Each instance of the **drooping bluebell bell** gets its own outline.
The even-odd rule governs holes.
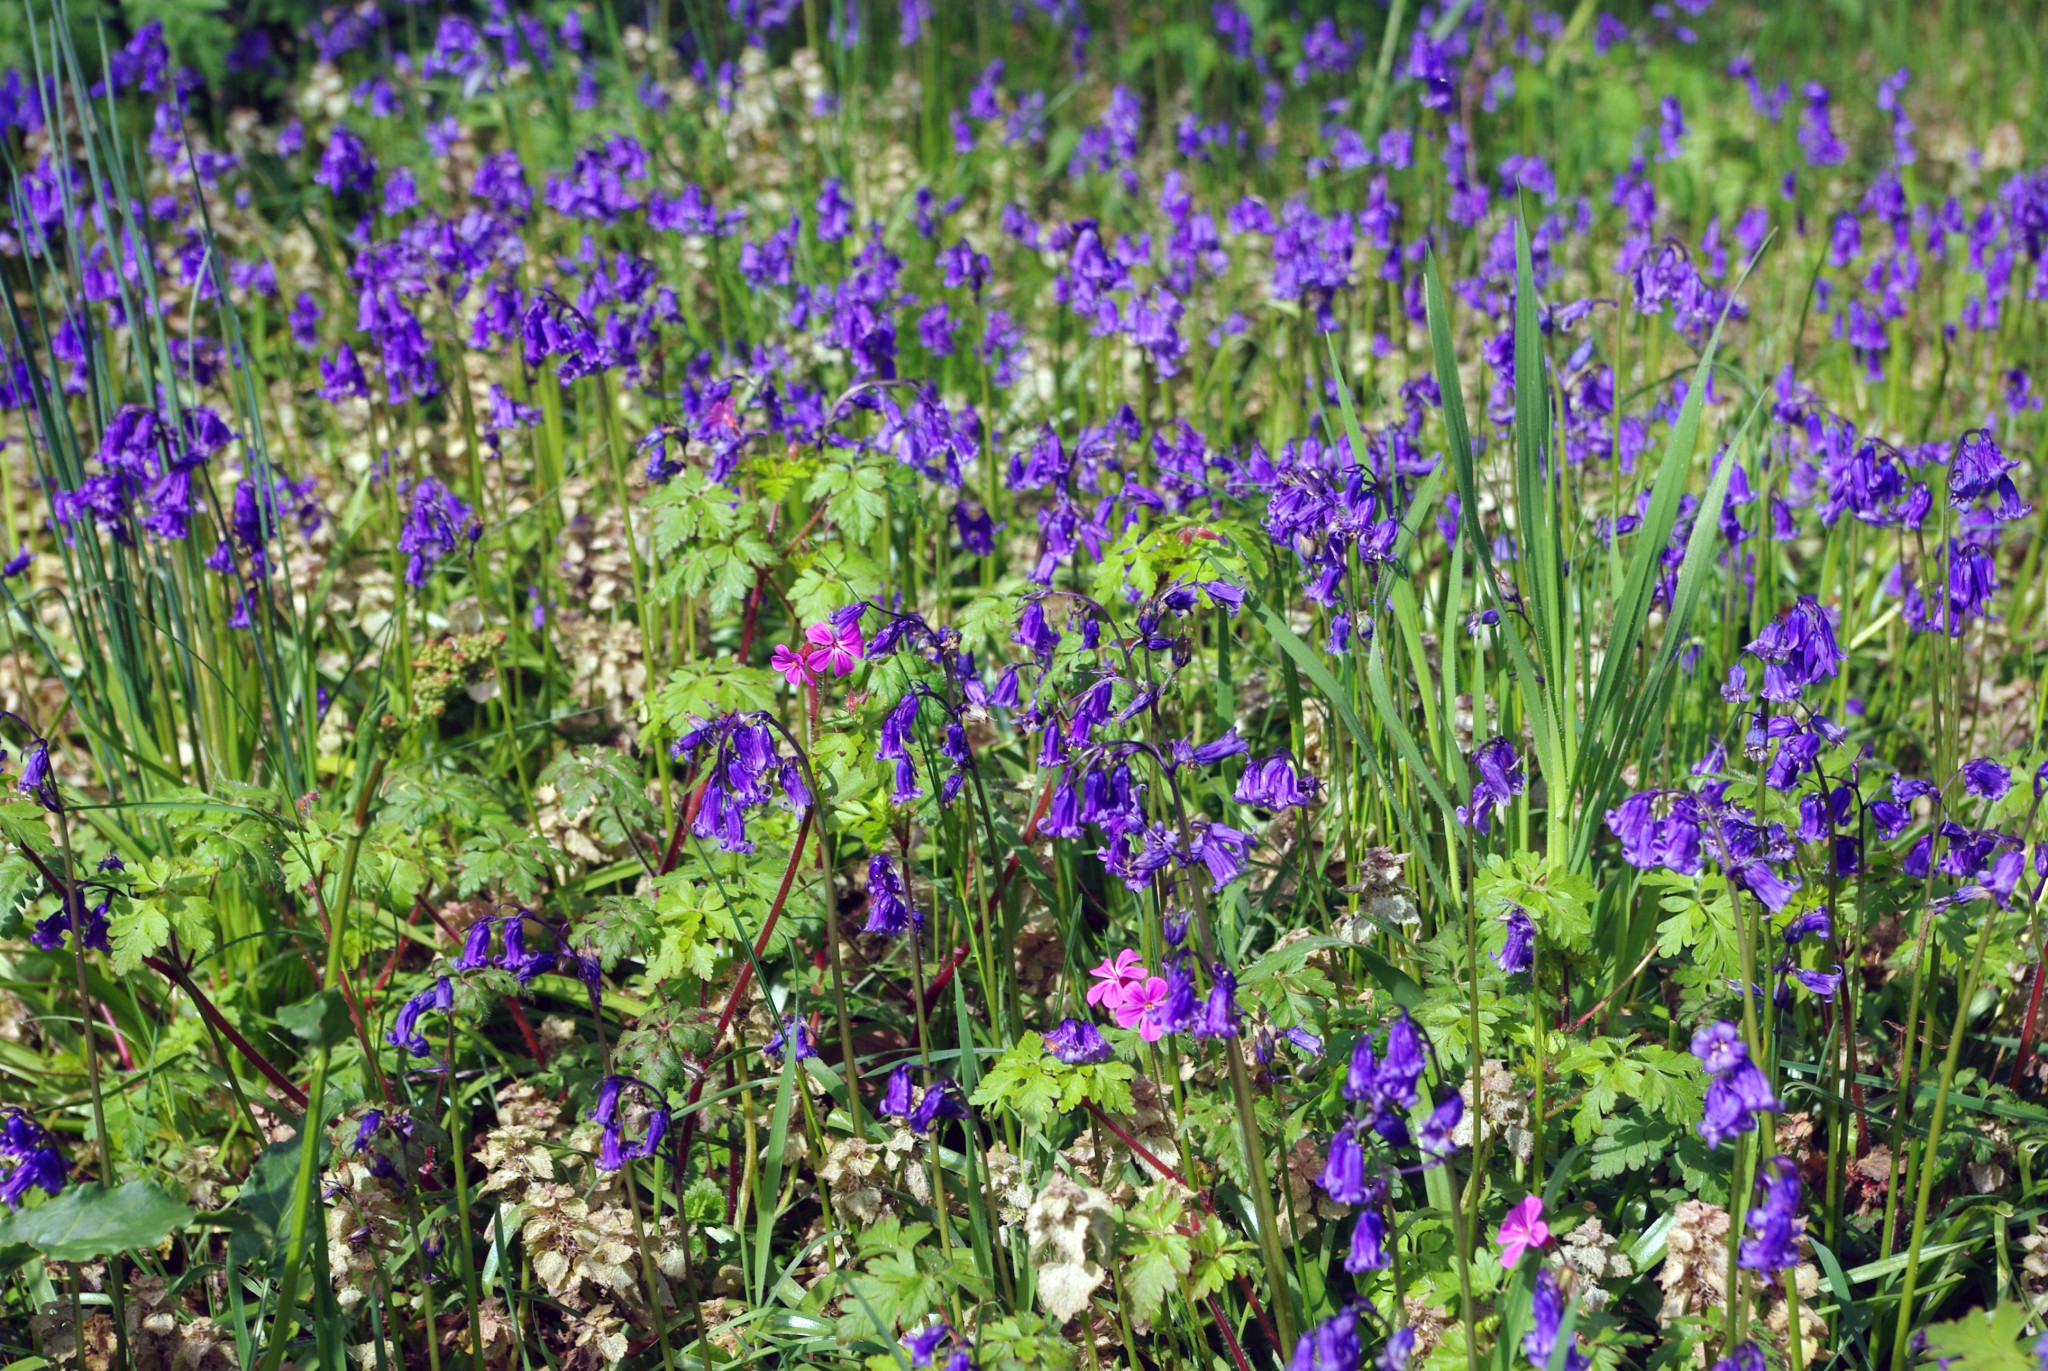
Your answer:
[[[690,831],[699,838],[716,839],[724,852],[752,852],[746,825],[748,813],[771,800],[778,791],[792,811],[801,814],[809,808],[810,796],[797,760],[779,755],[776,732],[768,715],[760,712],[736,711],[691,724],[671,745],[671,755],[680,760],[697,760],[702,754],[703,795]]]
[[[30,1190],[39,1188],[52,1197],[61,1191],[68,1173],[68,1164],[53,1144],[50,1134],[38,1123],[20,1110],[9,1108],[0,1122],[0,1157],[12,1162],[6,1176],[0,1179],[0,1202],[17,1211]]]
[[[414,1057],[425,1057],[431,1054],[431,1044],[419,1028],[420,1019],[428,1012],[448,1013],[454,1005],[452,985],[446,975],[437,978],[434,984],[410,997],[401,1007],[386,1037],[388,1044],[403,1049]]]
[[[906,885],[893,860],[884,853],[876,853],[871,857],[868,873],[869,917],[863,931],[887,937],[896,937],[924,924],[924,914],[912,906]]]
[[[596,1105],[589,1117],[602,1126],[602,1133],[596,1167],[601,1172],[617,1172],[627,1161],[652,1157],[658,1152],[670,1122],[670,1113],[662,1093],[647,1083],[631,1076],[609,1075],[600,1082]],[[647,1106],[645,1127],[639,1141],[629,1144],[624,1141],[625,1114],[621,1106],[622,1095],[628,1087],[633,1088]]]
[[[475,542],[481,535],[481,526],[474,518],[469,506],[435,477],[427,476],[415,481],[409,493],[409,510],[398,540],[398,548],[409,556],[405,583],[416,588],[423,586],[434,567],[445,558]]]
[[[1501,948],[1492,958],[1503,972],[1512,975],[1528,971],[1534,962],[1535,927],[1526,910],[1519,905],[1512,905],[1498,920],[1507,926],[1507,934]]]
[[[1522,1350],[1535,1367],[1549,1367],[1554,1355],[1566,1308],[1565,1296],[1555,1277],[1548,1268],[1541,1268],[1538,1273],[1530,1298],[1530,1328],[1523,1338]],[[1585,1371],[1591,1360],[1577,1347],[1577,1336],[1574,1332],[1572,1343],[1564,1352],[1564,1371]]]
[[[1291,755],[1284,751],[1249,761],[1232,796],[1239,802],[1258,808],[1274,811],[1311,804],[1317,798],[1320,783],[1315,777],[1298,773]]]
[[[1428,1116],[1416,1132],[1415,1139],[1417,1146],[1425,1155],[1439,1158],[1449,1156],[1456,1148],[1455,1134],[1464,1112],[1464,1099],[1456,1089],[1445,1089]]]
[[[809,1027],[800,1016],[788,1015],[779,1022],[775,1032],[762,1047],[763,1054],[780,1064],[786,1052],[793,1054],[793,1059],[799,1061],[818,1056]]]
[[[1048,1049],[1059,1061],[1071,1065],[1093,1064],[1111,1060],[1113,1051],[1098,1029],[1088,1020],[1069,1017],[1054,1028],[1041,1033]]]
[[[62,801],[51,760],[47,741],[39,737],[32,740],[22,753],[21,768],[16,787],[18,792],[34,800],[47,811],[54,813],[62,811]]]
[[[1490,815],[1503,808],[1526,789],[1527,782],[1525,773],[1511,741],[1503,736],[1497,736],[1480,745],[1474,756],[1473,765],[1476,774],[1469,804],[1458,806],[1456,812],[1459,822],[1482,834],[1489,831]]]
[[[1803,1191],[1796,1164],[1788,1156],[1773,1156],[1756,1176],[1761,1199],[1746,1215],[1748,1233],[1739,1248],[1738,1265],[1769,1278],[1798,1264],[1805,1223],[1799,1212]]]
[[[1328,1148],[1325,1167],[1316,1182],[1335,1202],[1358,1205],[1366,1200],[1370,1192],[1367,1177],[1364,1151],[1357,1136],[1355,1123],[1346,1122],[1333,1137]]]

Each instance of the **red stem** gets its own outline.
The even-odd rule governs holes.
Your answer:
[[[715,1028],[710,1049],[714,1053],[730,1027],[740,1002],[751,983],[754,961],[764,954],[769,939],[779,919],[799,867],[815,811],[807,808],[770,910],[755,941],[753,956],[743,963]],[[686,1168],[697,1119],[695,1107],[701,1097],[708,1074],[708,1062],[700,1062],[683,1108],[683,1122],[678,1144],[678,1168]],[[848,1091],[857,1089],[857,1082],[848,1078]]]
[[[124,1070],[131,1072],[135,1070],[134,1062],[127,1044],[106,1004],[102,1001],[98,1006],[101,1017],[112,1032]]]
[[[1241,1371],[1250,1371],[1246,1358],[1228,1322],[1223,1316],[1213,1295],[1205,1298],[1213,1320],[1224,1338],[1235,1365]]]
[[[2048,977],[2048,941],[2044,941],[2043,949],[2034,974],[2012,1080],[2013,1088],[2018,1089],[2031,1059],[2036,1034],[2038,1015],[2042,999],[2044,977]]]
[[[1122,1141],[1133,1153],[1160,1173],[1164,1178],[1172,1180],[1191,1193],[1211,1217],[1219,1217],[1207,1193],[1198,1191],[1173,1169],[1165,1164],[1110,1118],[1092,1101],[1083,1100],[1084,1106],[1092,1116]],[[1238,1280],[1241,1289],[1270,1345],[1281,1350],[1281,1344],[1247,1278],[1240,1273]]]
[[[220,1012],[182,969],[161,958],[150,956],[144,958],[144,963],[170,980],[190,997],[200,1012],[244,1058],[301,1111],[309,1105],[306,1093],[248,1042]]]

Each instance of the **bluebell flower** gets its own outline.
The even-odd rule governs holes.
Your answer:
[[[31,1189],[39,1188],[49,1195],[56,1195],[61,1191],[68,1173],[68,1164],[56,1149],[48,1132],[39,1124],[20,1110],[9,1108],[0,1120],[0,1158],[13,1163],[0,1183],[0,1202],[17,1211]]]
[[[1507,935],[1502,947],[1492,958],[1503,972],[1512,975],[1528,971],[1534,962],[1535,927],[1526,910],[1518,905],[1511,905],[1499,921],[1507,925]]]
[[[1547,1267],[1539,1270],[1530,1299],[1530,1329],[1523,1337],[1522,1350],[1533,1365],[1540,1368],[1548,1367],[1555,1350],[1566,1308],[1565,1299],[1555,1277]],[[1585,1371],[1591,1361],[1576,1347],[1577,1339],[1574,1333],[1573,1343],[1565,1352],[1564,1371]]]
[[[1445,1090],[1416,1134],[1416,1144],[1425,1155],[1444,1158],[1456,1149],[1454,1134],[1462,1119],[1464,1108],[1463,1097],[1457,1090]]]
[[[670,1122],[670,1111],[662,1101],[663,1095],[647,1083],[631,1076],[611,1075],[600,1082],[596,1106],[589,1117],[603,1129],[596,1166],[601,1172],[619,1171],[627,1161],[652,1157],[659,1149]],[[627,1144],[623,1138],[624,1117],[619,1100],[627,1087],[635,1088],[649,1105],[645,1131],[638,1142]]]
[[[1481,745],[1475,754],[1472,764],[1478,778],[1474,781],[1469,805],[1456,807],[1458,821],[1482,833],[1489,832],[1490,816],[1525,791],[1527,782],[1521,763],[1510,740],[1503,736],[1496,736]]]
[[[1976,758],[1965,763],[1961,770],[1965,790],[1968,794],[1988,802],[1994,802],[2002,798],[2011,789],[2012,777],[2008,767],[1987,758]]]
[[[1319,782],[1315,777],[1298,774],[1291,755],[1284,751],[1251,761],[1240,778],[1233,795],[1238,802],[1273,811],[1314,803],[1319,791]]]
[[[1788,1156],[1772,1157],[1756,1177],[1763,1198],[1746,1216],[1748,1234],[1739,1246],[1738,1264],[1745,1269],[1757,1272],[1767,1279],[1798,1264],[1805,1223],[1799,1212],[1803,1190],[1796,1165]]]
[[[452,984],[446,976],[440,976],[430,987],[415,994],[402,1005],[387,1036],[388,1044],[403,1049],[415,1057],[427,1057],[431,1051],[431,1045],[418,1027],[421,1017],[431,1011],[449,1012],[453,1007]]]
[[[1385,1269],[1391,1266],[1391,1257],[1385,1249],[1386,1223],[1384,1215],[1379,1209],[1362,1209],[1355,1220],[1350,1244],[1344,1262],[1345,1269],[1354,1274],[1360,1274],[1367,1271]]]
[[[1346,1122],[1333,1136],[1328,1149],[1325,1167],[1317,1182],[1334,1201],[1347,1204],[1363,1203],[1370,1193],[1366,1176],[1364,1152],[1355,1133],[1355,1124]]]
[[[762,1053],[780,1063],[785,1052],[791,1053],[796,1061],[818,1057],[809,1028],[800,1017],[792,1015],[783,1017],[774,1033],[763,1046]]]
[[[1054,1028],[1041,1033],[1046,1045],[1055,1058],[1069,1065],[1094,1064],[1111,1060],[1113,1051],[1098,1029],[1088,1020],[1069,1017]]]
[[[1727,1355],[1717,1360],[1711,1371],[1767,1371],[1767,1361],[1763,1351],[1754,1341],[1746,1341],[1733,1347]]]
[[[885,854],[877,853],[870,860],[868,877],[869,917],[863,931],[888,937],[897,937],[924,923],[924,915],[911,905],[907,888],[892,859]]]

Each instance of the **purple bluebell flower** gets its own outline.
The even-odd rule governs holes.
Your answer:
[[[1371,1193],[1366,1179],[1364,1153],[1357,1137],[1354,1124],[1346,1122],[1334,1135],[1329,1145],[1325,1168],[1316,1181],[1332,1199],[1340,1203],[1351,1204],[1363,1203]]]
[[[1055,1058],[1069,1065],[1094,1064],[1110,1060],[1113,1055],[1112,1049],[1097,1028],[1087,1020],[1069,1017],[1054,1028],[1042,1033],[1046,1046]]]
[[[1318,797],[1319,783],[1315,777],[1297,774],[1292,757],[1283,751],[1249,762],[1234,792],[1234,798],[1240,803],[1272,811],[1311,804]]]
[[[1456,807],[1458,821],[1482,833],[1489,832],[1490,816],[1524,792],[1527,783],[1521,762],[1508,738],[1498,735],[1481,745],[1474,756],[1473,765],[1478,777],[1474,782],[1469,805]]]
[[[419,1028],[419,1021],[427,1012],[438,1011],[444,1013],[452,1010],[454,1002],[451,981],[442,975],[430,987],[415,994],[402,1005],[385,1039],[389,1044],[403,1049],[416,1058],[430,1055],[431,1045]]]
[[[1512,905],[1498,920],[1507,926],[1506,938],[1500,950],[1492,958],[1502,971],[1510,975],[1526,972],[1533,966],[1535,945],[1535,927],[1526,910],[1518,905]]]
[[[1748,1235],[1739,1246],[1738,1265],[1762,1275],[1767,1279],[1798,1264],[1805,1223],[1799,1212],[1803,1191],[1796,1164],[1787,1156],[1772,1157],[1756,1177],[1762,1200],[1746,1216]]]
[[[397,545],[409,557],[405,583],[416,588],[424,585],[432,569],[444,558],[474,543],[481,534],[481,526],[473,517],[470,507],[436,478],[424,476],[411,487],[409,511]]]
[[[801,1018],[793,1015],[782,1018],[775,1032],[763,1046],[763,1054],[780,1063],[785,1052],[791,1053],[796,1061],[818,1057],[809,1028]]]
[[[868,875],[869,917],[863,931],[887,937],[897,937],[924,923],[923,914],[912,906],[906,884],[891,858],[881,852],[871,858]]]
[[[1385,1248],[1386,1222],[1384,1214],[1377,1208],[1361,1209],[1355,1220],[1350,1243],[1344,1262],[1345,1269],[1354,1274],[1361,1274],[1367,1271],[1386,1269],[1391,1266],[1391,1257]]]
[[[36,738],[24,749],[21,759],[21,768],[16,788],[23,795],[35,800],[45,810],[54,813],[62,811],[62,802],[50,756],[48,743],[43,738]]]
[[[645,1082],[629,1076],[611,1075],[600,1081],[596,1106],[589,1117],[603,1128],[596,1166],[602,1172],[618,1172],[628,1161],[653,1157],[660,1147],[672,1117],[661,1092]],[[624,1118],[620,1103],[623,1092],[628,1086],[634,1088],[648,1105],[645,1130],[638,1142],[627,1144],[623,1137]]]
[[[1987,758],[1976,758],[1965,763],[1962,768],[1965,792],[1988,802],[1997,802],[2010,790],[2012,782],[2010,770],[2006,766]]]
[[[1561,1329],[1566,1307],[1565,1297],[1555,1277],[1547,1267],[1539,1270],[1530,1298],[1530,1329],[1523,1337],[1522,1350],[1534,1367],[1544,1368],[1550,1365]],[[1564,1371],[1585,1371],[1591,1361],[1578,1349],[1575,1333],[1572,1345],[1565,1350]]]
[[[754,846],[747,836],[746,814],[770,801],[778,791],[792,812],[802,813],[809,805],[808,788],[801,784],[801,772],[778,754],[777,735],[765,713],[740,711],[722,715],[708,722],[695,722],[672,743],[671,754],[678,759],[691,759],[709,750],[701,769],[706,785],[690,832],[700,838],[716,838],[723,851],[751,852]]]
[[[0,1200],[12,1210],[18,1210],[29,1191],[38,1188],[53,1196],[61,1191],[68,1173],[68,1164],[54,1146],[50,1134],[38,1123],[20,1110],[9,1108],[0,1119],[0,1158],[13,1163],[5,1177],[0,1179]]]

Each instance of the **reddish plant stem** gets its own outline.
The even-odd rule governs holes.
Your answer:
[[[2042,999],[2044,978],[2048,978],[2048,940],[2044,940],[2042,951],[2034,972],[2019,1047],[2012,1078],[2013,1088],[2018,1089],[2031,1062],[2039,1012]]]
[[[968,949],[964,943],[956,946],[939,968],[924,994],[924,1007],[927,1014],[932,1012],[938,996],[947,986],[966,958]],[[912,990],[913,998],[916,992]]]
[[[714,1053],[730,1027],[742,999],[751,983],[754,963],[764,952],[791,890],[812,825],[815,810],[807,809],[805,813],[778,889],[754,945],[753,956],[743,963],[714,1030],[710,1052]],[[686,1170],[698,1116],[696,1110],[708,1076],[708,1062],[699,1062],[682,1111],[682,1125],[677,1145],[677,1165],[680,1174]],[[858,1088],[856,1080],[848,1079],[848,1091]]]
[[[372,1005],[385,989],[394,973],[406,945],[402,938],[394,946],[385,966],[373,984],[366,1003]],[[423,901],[417,898],[407,919],[408,926],[415,926],[423,907]]]
[[[145,963],[171,981],[189,996],[202,1015],[248,1062],[301,1111],[307,1107],[308,1098],[305,1092],[250,1044],[202,992],[183,969],[164,959],[151,956],[143,958]]]
[[[307,1104],[307,1095],[246,1040],[198,988],[183,968],[174,962],[153,956],[147,956],[142,960],[187,993],[201,1013],[236,1050],[303,1112]],[[33,849],[23,846],[19,850],[35,865],[51,887],[67,905],[71,895],[70,885],[56,876]]]
[[[113,1016],[105,1003],[101,1002],[98,1007],[101,1016],[112,1033],[124,1070],[131,1072],[135,1070],[133,1058]]]
[[[1165,1178],[1173,1181],[1192,1194],[1205,1211],[1213,1217],[1219,1217],[1208,1195],[1195,1189],[1184,1177],[1160,1160],[1113,1120],[1092,1101],[1083,1100],[1083,1105],[1092,1116],[1119,1139],[1138,1157]],[[1271,1346],[1281,1350],[1281,1342],[1270,1323],[1247,1278],[1240,1274],[1238,1278],[1239,1286]]]
[[[1235,1365],[1239,1371],[1251,1371],[1246,1358],[1228,1322],[1224,1317],[1213,1295],[1205,1298],[1214,1323],[1222,1334]]]

